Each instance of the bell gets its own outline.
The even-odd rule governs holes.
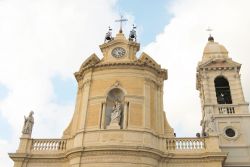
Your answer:
[[[106,39],[107,40],[111,40],[111,37],[110,36],[106,36],[105,40]]]

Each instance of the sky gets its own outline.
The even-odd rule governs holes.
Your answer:
[[[77,88],[77,84],[74,78],[73,73],[79,70],[80,66],[86,58],[95,53],[102,58],[99,46],[103,41],[109,26],[113,28],[113,35],[119,31],[119,25],[113,21],[118,19],[122,13],[129,21],[123,25],[126,36],[134,23],[137,27],[138,39],[141,45],[141,51],[146,52],[164,68],[168,69],[168,79],[164,85],[164,108],[169,122],[179,137],[195,136],[200,130],[201,110],[200,106],[199,93],[196,89],[196,70],[197,64],[201,59],[204,47],[207,42],[208,34],[206,30],[208,26],[212,28],[215,41],[225,46],[229,52],[229,56],[234,60],[242,64],[241,73],[242,85],[246,101],[250,101],[250,52],[249,48],[250,40],[250,9],[250,0],[159,0],[155,1],[144,0],[38,0],[0,0],[0,166],[7,167],[14,165],[8,157],[7,152],[16,152],[23,123],[23,116],[28,114],[30,110],[34,111],[35,122],[32,137],[37,138],[59,138],[73,115]]]

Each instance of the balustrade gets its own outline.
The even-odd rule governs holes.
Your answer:
[[[167,150],[184,151],[194,151],[198,150],[199,151],[205,149],[205,142],[204,138],[174,138],[170,139],[167,139],[166,143],[167,149]]]
[[[32,139],[32,143],[31,150],[34,151],[61,151],[66,150],[66,140],[62,139]]]
[[[219,114],[235,114],[235,107],[231,105],[218,105],[218,108]]]
[[[205,139],[203,138],[172,138],[170,139],[166,139],[166,149],[170,151],[197,151],[204,150],[205,148]],[[41,152],[42,151],[46,152],[51,151],[58,151],[58,152],[66,150],[66,146],[67,140],[61,139],[32,139],[31,151],[37,151]]]

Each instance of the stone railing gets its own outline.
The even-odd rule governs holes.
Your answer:
[[[217,105],[217,109],[219,114],[235,114],[236,112],[236,108],[237,106],[236,105],[226,104],[219,104],[221,105]]]
[[[52,152],[58,151],[58,152],[66,150],[66,146],[67,140],[61,139],[32,139],[31,147],[31,151],[40,151],[38,152],[43,151],[54,151]]]
[[[205,150],[206,146],[205,143],[205,139],[203,138],[171,138],[166,140],[166,144],[167,150],[172,151],[200,151]]]

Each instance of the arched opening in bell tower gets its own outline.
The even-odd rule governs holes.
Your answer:
[[[110,126],[108,125],[114,124],[119,125],[121,129],[123,128],[123,124],[122,124],[124,117],[123,119],[124,101],[124,93],[121,89],[117,88],[113,88],[115,89],[110,90],[107,96],[106,103],[105,121],[105,127]]]
[[[216,94],[217,99],[217,103],[220,104],[232,104],[232,100],[231,95],[230,88],[228,80],[224,77],[223,76],[220,76],[216,77],[214,81]]]

